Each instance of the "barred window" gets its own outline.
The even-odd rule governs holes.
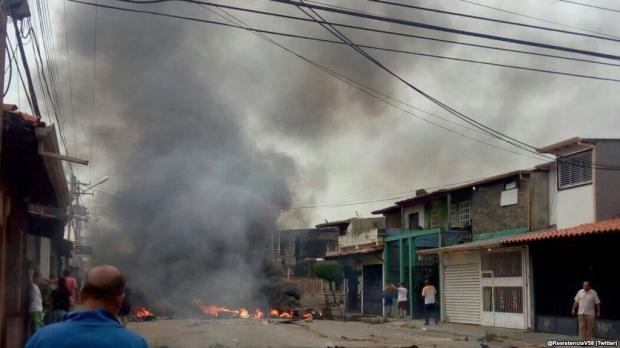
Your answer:
[[[466,226],[471,224],[471,201],[463,201],[456,204],[451,204],[451,227],[461,227]]]
[[[586,151],[558,158],[557,164],[558,187],[561,189],[592,183],[592,169],[591,165],[592,159],[592,150]]]
[[[489,253],[483,253],[481,260],[481,270],[488,273],[483,273],[482,277],[487,278],[496,277],[494,278],[507,277],[522,277],[521,251],[515,251],[513,252]]]
[[[489,312],[516,313],[523,313],[523,291],[522,287],[483,287],[483,311]]]

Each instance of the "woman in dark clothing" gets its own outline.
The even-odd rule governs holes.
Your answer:
[[[69,311],[70,305],[70,298],[71,294],[66,285],[66,280],[63,276],[58,279],[58,284],[57,288],[53,290],[51,294],[52,302],[52,314],[51,323],[59,322],[63,320],[65,314]]]
[[[125,286],[124,292],[124,296],[122,304],[118,314],[121,320],[121,323],[126,327],[128,319],[131,309],[131,305],[130,298],[131,292],[129,288]]]

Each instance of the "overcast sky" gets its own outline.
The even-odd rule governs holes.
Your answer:
[[[178,89],[183,89],[182,77],[201,81],[186,84],[195,93],[202,88],[235,118],[249,147],[283,154],[295,163],[288,182],[292,197],[291,207],[299,207],[400,196],[417,189],[464,181],[531,166],[541,161],[492,148],[430,125],[374,99],[246,31],[99,8],[95,19],[95,8],[70,2],[54,1],[51,10],[57,55],[63,86],[68,85],[66,40],[67,29],[73,91],[75,129],[69,125],[71,155],[92,160],[90,168],[77,170],[84,182],[107,175],[112,178],[103,187],[113,193],[125,187],[126,167],[118,169],[125,152],[131,152],[136,140],[124,130],[124,122],[131,119],[133,98],[165,98],[172,92],[161,86],[171,83]],[[596,137],[618,137],[619,83],[509,69],[402,54],[368,50],[382,63],[430,94],[476,120],[539,147],[573,136]],[[399,49],[620,79],[618,67],[538,57],[345,29],[345,33],[356,42]],[[474,31],[620,55],[620,43],[442,15],[357,0],[323,0],[329,3],[392,17]],[[274,37],[278,42],[327,67],[410,104],[446,118],[459,122],[354,52],[351,48],[289,38]],[[512,1],[477,0],[485,4],[620,37],[619,14],[551,0]],[[306,227],[325,221],[347,218],[356,215],[369,216],[371,211],[392,204],[388,201],[365,204],[295,210],[280,217],[280,227]],[[323,13],[327,20],[440,38],[590,59],[595,58],[516,45]],[[252,14],[231,12],[254,27],[334,39],[317,24],[302,23]],[[482,16],[565,29],[558,26],[503,13],[456,0],[407,1],[407,3]],[[222,21],[216,15],[198,6],[178,1],[167,4],[132,7]],[[225,3],[300,16],[304,15],[294,7],[262,1],[219,1]],[[104,219],[115,197],[99,193],[89,202],[95,218]],[[447,127],[502,147],[511,148],[489,137],[434,119]],[[143,79],[143,87],[121,88],[116,74]],[[169,72],[164,79],[144,79],[144,71],[157,73],[162,70]],[[93,63],[95,67],[95,112],[91,128]],[[597,5],[620,9],[616,1],[589,0]],[[183,120],[171,113],[166,118],[154,117],[155,122]],[[5,100],[17,99],[17,91],[13,87]],[[98,2],[132,8],[114,0]],[[65,110],[69,110],[69,95],[65,92]],[[133,52],[125,56],[108,53],[121,51]],[[180,98],[179,104],[194,100]],[[94,53],[95,22],[97,39]],[[413,110],[422,117],[433,118]],[[26,105],[22,92],[21,105]]]

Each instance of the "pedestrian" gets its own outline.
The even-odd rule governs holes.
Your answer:
[[[390,282],[386,281],[385,284],[383,292],[384,313],[384,317],[387,318],[387,317],[391,317],[392,313],[393,305],[393,295],[396,290],[396,287]]]
[[[63,320],[64,316],[70,309],[70,299],[71,295],[66,285],[66,278],[62,277],[57,280],[57,287],[53,290],[51,295],[52,301],[52,313],[50,323],[54,323],[59,322]]]
[[[429,319],[432,315],[436,325],[438,324],[438,319],[436,313],[436,297],[437,291],[435,287],[431,284],[430,280],[425,280],[424,283],[425,285],[422,290],[421,294],[424,299],[424,309],[425,325],[429,325]]]
[[[131,295],[131,291],[127,285],[124,289],[124,291],[125,295],[118,315],[121,320],[121,322],[125,328],[127,326],[128,318],[129,315],[131,310],[131,301],[130,303]]]
[[[112,266],[104,265],[95,267],[86,272],[84,285],[80,294],[83,310],[67,313],[64,321],[47,326],[39,330],[34,336],[30,338],[25,347],[30,348],[75,347],[102,348],[148,348],[146,341],[141,337],[123,327],[116,317],[123,302],[125,282],[121,272]]]
[[[596,291],[592,289],[588,281],[584,281],[582,287],[575,296],[571,313],[578,316],[579,337],[583,340],[591,340],[593,336],[593,327],[595,318],[600,317],[600,300]]]
[[[70,303],[71,307],[75,306],[77,304],[78,300],[78,293],[77,280],[73,277],[71,272],[68,268],[63,271],[63,276],[66,280],[66,284],[67,288],[70,292],[71,296],[70,298],[71,302]]]
[[[37,270],[33,274],[30,292],[29,317],[30,327],[33,334],[43,327],[44,323],[43,302],[40,287],[43,281],[41,274]]]
[[[397,300],[398,304],[398,308],[403,314],[403,318],[406,322],[407,321],[408,299],[408,291],[404,283],[400,282],[398,287],[397,290],[398,295]]]

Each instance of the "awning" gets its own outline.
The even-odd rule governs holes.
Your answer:
[[[469,251],[486,250],[490,248],[500,247],[504,241],[511,237],[498,237],[500,238],[495,238],[472,242],[460,244],[437,248],[432,249],[420,250],[416,250],[416,253],[421,255],[436,254],[446,253],[450,252]]]
[[[376,246],[376,247],[361,249],[353,250],[346,252],[340,253],[338,254],[325,256],[324,259],[332,259],[351,256],[360,255],[371,254],[375,253],[380,252],[383,250],[383,246]]]
[[[525,233],[510,237],[502,242],[504,245],[519,244],[544,240],[578,237],[589,235],[607,233],[616,233],[620,232],[620,218],[613,219],[580,225],[573,227],[555,230],[548,230]]]

